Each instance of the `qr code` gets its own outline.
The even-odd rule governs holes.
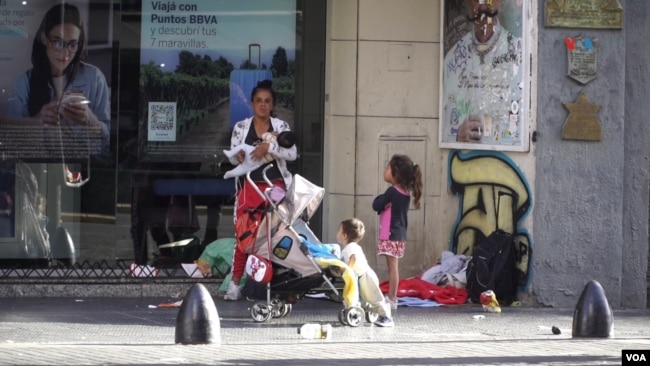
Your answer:
[[[152,103],[149,107],[150,122],[150,130],[155,131],[168,131],[173,129],[174,127],[175,105],[167,104],[156,104]]]

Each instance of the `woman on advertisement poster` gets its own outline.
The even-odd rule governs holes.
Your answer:
[[[6,115],[2,116],[9,147],[7,151],[9,158],[0,168],[0,196],[4,196],[4,202],[12,202],[12,210],[6,210],[2,215],[6,222],[0,226],[0,237],[14,237],[18,212],[17,188],[25,189],[24,181],[29,179],[21,173],[30,169],[23,161],[46,161],[57,158],[67,149],[74,148],[82,142],[84,151],[109,152],[110,108],[108,87],[103,73],[93,65],[82,62],[85,57],[86,36],[79,9],[75,6],[66,3],[53,6],[44,15],[35,33],[31,55],[32,68],[18,76],[8,101]],[[38,206],[40,195],[27,195],[30,200],[24,200],[21,223],[35,223],[38,215],[43,214]],[[81,172],[72,172],[66,164],[66,183],[81,183]],[[31,126],[44,133],[32,133],[30,129],[12,128],[12,124]],[[58,140],[49,144],[40,138],[45,136]],[[38,5],[34,9],[24,10],[24,14],[33,14]],[[27,234],[28,240],[33,243],[35,236]],[[27,256],[39,256],[34,253],[26,253]],[[61,128],[66,127],[64,139]],[[16,157],[20,163],[11,163]]]
[[[522,97],[524,85],[523,42],[521,28],[522,0],[451,0],[446,2],[444,11],[447,16],[444,35],[443,85],[441,104],[441,146],[477,149],[521,150],[527,147],[522,108],[524,103]],[[511,11],[519,16],[517,32],[505,28],[502,19],[502,3],[508,3]],[[454,36],[464,29],[468,30],[464,35]]]
[[[45,15],[35,35],[31,57],[32,67],[18,78],[13,90],[9,108],[9,117],[35,117],[41,120],[44,127],[65,127],[83,136],[88,136],[91,130],[93,136],[101,132],[101,153],[107,153],[109,148],[110,114],[110,106],[108,86],[104,75],[97,67],[84,62],[86,51],[86,37],[80,13],[76,6],[65,3],[53,6]],[[91,147],[92,152],[100,149]]]

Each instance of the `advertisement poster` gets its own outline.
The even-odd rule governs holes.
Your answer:
[[[173,2],[161,1],[147,1],[142,3],[141,35],[140,106],[140,156],[146,161],[202,161],[220,159],[223,150],[229,148],[231,131],[235,123],[252,115],[250,101],[252,88],[261,80],[272,80],[274,89],[277,93],[275,115],[293,125],[294,118],[293,108],[297,13],[295,0],[182,0]],[[151,115],[150,105],[163,105],[171,102],[175,103],[175,117],[172,132],[169,123],[161,123],[151,118],[159,118],[160,114]]]
[[[105,61],[99,66],[93,63],[92,56],[104,48],[111,52],[110,35],[105,26],[101,29],[88,24],[89,14],[103,8],[102,16],[108,19],[111,8],[101,1],[35,1],[1,0],[0,5],[0,117],[0,140],[4,161],[44,162],[87,161],[90,155],[108,153],[110,141],[110,83],[111,63]],[[90,46],[88,40],[103,40],[103,44]],[[62,23],[71,26],[63,28]]]
[[[442,26],[443,41],[442,54],[442,79],[440,95],[440,146],[444,148],[454,148],[484,150],[525,151],[529,150],[527,109],[528,101],[528,60],[526,53],[525,28],[526,1],[521,0],[444,0],[442,4],[443,21]]]

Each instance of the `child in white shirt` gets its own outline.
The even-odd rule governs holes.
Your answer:
[[[339,226],[337,234],[337,240],[344,246],[341,254],[344,262],[351,267],[358,277],[359,289],[362,298],[369,303],[372,308],[377,310],[379,317],[375,324],[384,327],[390,327],[394,325],[391,315],[391,310],[390,306],[386,301],[379,287],[379,281],[377,275],[369,265],[362,248],[358,243],[363,237],[365,233],[365,228],[363,222],[355,218],[342,221]]]

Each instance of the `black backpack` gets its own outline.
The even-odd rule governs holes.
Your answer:
[[[512,235],[502,230],[497,230],[476,245],[473,251],[472,258],[469,263],[467,269],[467,278],[466,289],[472,302],[478,303],[481,292],[492,289],[495,293],[500,305],[508,306],[516,299],[517,291],[517,271],[515,267],[516,259],[515,254],[514,239]]]

